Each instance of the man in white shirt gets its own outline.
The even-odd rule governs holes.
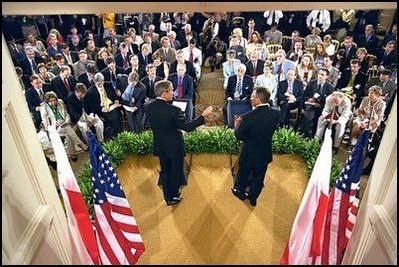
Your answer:
[[[198,48],[196,46],[196,41],[195,39],[191,39],[189,42],[189,46],[182,49],[185,61],[186,60],[192,62],[194,67],[196,71],[196,76],[197,80],[199,80],[201,76],[202,56],[202,51]]]

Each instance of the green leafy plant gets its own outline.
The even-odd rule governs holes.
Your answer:
[[[273,144],[272,148],[274,153],[283,154],[297,154],[300,152],[306,141],[299,133],[295,131],[292,128],[284,127],[276,131],[273,136],[272,140]]]
[[[223,127],[216,127],[209,130],[198,130],[184,134],[185,145],[187,153],[198,154],[202,153],[223,154],[239,154],[240,142],[235,138],[233,130]],[[304,138],[302,135],[290,128],[280,128],[274,134],[272,140],[273,153],[286,154],[299,154],[304,160],[307,167],[306,172],[310,176],[321,147],[317,140]],[[139,134],[135,134],[131,132],[124,132],[119,134],[113,139],[102,144],[103,147],[113,165],[115,170],[129,154],[138,155],[142,155],[151,154],[153,150],[153,135],[152,131],[146,131]],[[90,164],[86,163],[82,171],[78,176],[78,183],[90,213],[93,214],[93,207],[92,198],[93,194],[90,169]],[[333,158],[331,173],[330,185],[332,186],[339,175],[342,167],[340,163],[337,159]]]

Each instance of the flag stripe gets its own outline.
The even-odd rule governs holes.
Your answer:
[[[87,135],[89,141],[91,165],[92,167],[92,177],[94,192],[94,208],[95,206],[97,233],[98,237],[102,262],[113,264],[135,264],[145,249],[137,224],[129,204],[126,198],[121,184],[108,157],[90,131]]]
[[[369,131],[363,131],[358,141],[347,160],[343,168],[329,197],[329,207],[326,222],[326,229],[323,242],[322,264],[329,265],[334,265],[341,264],[342,259],[350,237],[355,226],[356,217],[358,212],[358,207],[359,201],[358,197],[361,171],[363,166],[364,156],[364,150],[367,146]]]
[[[326,129],[324,140],[315,164],[292,227],[290,238],[279,264],[304,265],[314,262],[320,262],[321,248],[322,240],[318,240],[319,234],[324,232],[324,225],[325,215],[327,211],[327,197],[329,194],[329,188],[330,172],[332,161],[332,148],[331,129]]]
[[[72,257],[76,257],[72,252],[77,251],[81,264],[99,264],[99,252],[93,228],[86,205],[67,157],[64,146],[58,133],[54,126],[50,125],[49,128],[49,133],[57,163],[57,171],[60,188],[66,210],[69,229],[75,248],[71,248],[71,252]]]

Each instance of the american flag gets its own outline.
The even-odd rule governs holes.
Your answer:
[[[343,168],[329,197],[328,210],[326,219],[323,244],[322,261],[322,265],[335,265],[340,264],[347,245],[352,233],[358,211],[359,199],[359,190],[360,178],[363,166],[365,156],[365,152],[368,142],[369,131],[367,130],[362,132],[357,142]]]
[[[101,264],[135,264],[145,249],[137,224],[118,178],[107,155],[90,130],[87,134],[90,150],[91,173],[94,193],[93,195],[94,201],[95,218],[96,236],[100,254]]]

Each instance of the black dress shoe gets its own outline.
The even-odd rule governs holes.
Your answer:
[[[182,199],[181,197],[179,198],[174,198],[170,201],[166,201],[167,205],[167,206],[171,206],[179,203],[179,201],[180,203]]]
[[[240,199],[240,200],[244,200],[246,199],[245,194],[241,194],[239,190],[235,188],[231,188],[231,190],[234,196]]]
[[[333,150],[333,155],[334,155],[338,154],[339,148],[337,147],[333,147],[332,152]]]
[[[257,204],[257,200],[255,199],[249,199],[251,207],[252,206],[256,206]]]
[[[182,201],[183,197],[179,195],[177,197],[173,197],[172,200],[173,201],[180,201],[178,202]]]

